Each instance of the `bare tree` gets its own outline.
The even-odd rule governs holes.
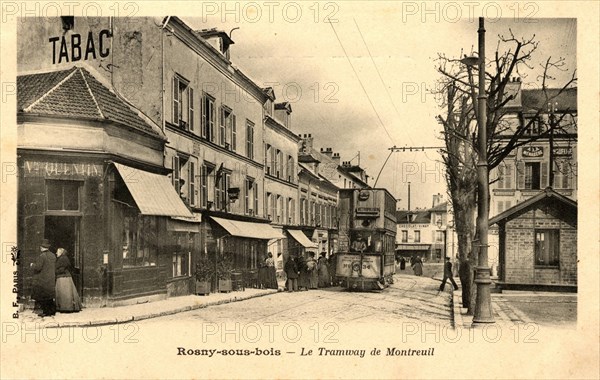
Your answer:
[[[488,98],[486,113],[487,129],[488,170],[495,168],[517,148],[539,140],[562,136],[566,138],[576,138],[575,110],[564,110],[548,119],[548,105],[552,105],[565,92],[575,87],[577,80],[575,70],[565,83],[557,88],[550,88],[549,83],[554,81],[556,71],[568,71],[564,58],[555,59],[548,57],[539,67],[540,75],[535,78],[543,99],[526,110],[515,110],[513,104],[518,95],[510,84],[514,77],[525,78],[527,69],[534,69],[532,61],[538,46],[535,36],[528,39],[517,39],[510,28],[508,37],[499,34],[497,46],[492,58],[486,62],[486,94]],[[477,264],[477,252],[473,252],[472,241],[478,238],[475,234],[475,216],[477,200],[477,97],[474,77],[476,69],[462,64],[460,60],[439,53],[436,64],[440,77],[437,90],[441,95],[441,104],[446,110],[445,115],[437,115],[438,122],[443,126],[443,138],[445,145],[443,160],[446,167],[446,178],[454,212],[455,226],[458,235],[459,273],[463,289],[463,304],[472,314],[475,303],[475,291],[473,270]],[[530,133],[533,127],[539,128],[537,133]],[[554,170],[551,162],[550,173]]]

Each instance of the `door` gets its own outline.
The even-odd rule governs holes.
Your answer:
[[[83,264],[82,255],[79,242],[80,218],[76,216],[45,216],[45,235],[52,243],[54,248],[63,248],[67,250],[67,254],[72,266],[72,277],[80,297],[83,298],[82,290],[83,280],[82,276],[83,270]]]

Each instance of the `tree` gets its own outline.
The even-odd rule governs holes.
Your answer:
[[[494,169],[517,148],[541,139],[554,138],[559,135],[572,139],[575,126],[574,110],[565,109],[556,117],[546,118],[547,106],[553,107],[555,101],[564,93],[575,87],[577,80],[575,70],[565,83],[557,88],[550,88],[549,84],[555,81],[555,71],[569,71],[563,58],[554,59],[549,56],[539,67],[541,74],[535,78],[544,99],[526,111],[526,119],[523,110],[517,113],[520,117],[514,118],[515,112],[512,101],[517,98],[513,77],[526,77],[525,69],[534,69],[532,63],[538,44],[534,36],[528,39],[517,39],[510,28],[508,37],[499,35],[494,57],[486,61],[486,85],[487,105],[486,114],[488,170]],[[471,315],[475,304],[474,268],[477,264],[477,255],[471,243],[478,238],[475,234],[475,215],[477,200],[477,109],[476,87],[474,80],[477,69],[462,64],[460,59],[451,58],[439,53],[436,66],[440,76],[438,87],[442,106],[446,111],[444,116],[438,114],[437,119],[443,127],[443,139],[446,145],[442,153],[446,171],[446,177],[454,214],[456,231],[458,236],[459,274],[463,290],[463,304]],[[543,124],[536,134],[531,133],[532,129]],[[497,180],[490,177],[490,182]],[[554,170],[551,164],[550,173]]]

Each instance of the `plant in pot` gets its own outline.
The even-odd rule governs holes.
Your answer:
[[[211,285],[211,281],[213,277],[214,273],[214,266],[213,261],[208,258],[208,255],[202,255],[199,259],[196,265],[195,270],[195,274],[196,294],[206,295],[210,293]]]
[[[231,274],[233,267],[233,258],[231,253],[225,253],[219,258],[219,262],[217,264],[217,274],[219,281],[219,291],[224,292],[228,292],[232,291],[232,287]]]

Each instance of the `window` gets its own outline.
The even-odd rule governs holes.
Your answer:
[[[498,167],[498,174],[497,189],[513,189],[513,167],[512,163],[506,162],[508,163],[501,163]]]
[[[246,156],[251,159],[254,159],[254,125],[255,124],[248,120],[246,122]]]
[[[80,196],[78,192],[83,182],[77,181],[48,180],[46,183],[46,209],[49,211],[80,211],[79,201]]]
[[[554,182],[553,187],[556,189],[572,189],[572,182],[571,177],[572,179],[573,169],[569,161],[565,160],[559,161],[554,163]]]
[[[294,224],[296,223],[295,214],[295,199],[291,198],[289,200],[290,204],[289,208],[290,210],[288,223],[290,224]]]
[[[216,118],[214,106],[214,98],[205,93],[203,94],[202,105],[201,136],[209,141],[214,142],[215,138],[215,126]]]
[[[442,231],[435,231],[435,236],[436,242],[441,243],[443,242],[444,232]]]
[[[524,132],[525,137],[526,136],[537,136],[541,134],[543,128],[543,124],[539,118],[535,118],[533,119],[526,119],[525,122],[526,128]]]
[[[272,153],[273,149],[270,144],[265,144],[265,162],[266,174],[271,175],[273,172],[272,166],[273,164]]]
[[[512,207],[512,201],[508,200],[506,201],[498,201],[497,204],[497,214],[499,214]]]
[[[255,194],[255,188],[256,188],[254,179],[250,178],[246,178],[245,190],[244,199],[244,210],[245,214],[253,215],[257,210],[254,200],[257,199],[257,194]]]
[[[157,239],[158,233],[157,222],[157,218],[153,216],[137,215],[129,215],[124,217],[122,241],[122,247],[123,267],[148,266],[155,266],[157,262]]]
[[[540,189],[540,162],[529,162],[525,164],[525,189]]]
[[[408,231],[406,230],[402,230],[401,233],[401,242],[405,243],[408,242]]]
[[[548,185],[548,162],[529,162],[517,161],[517,176],[518,174],[517,189],[536,190],[544,188]]]
[[[222,106],[220,112],[219,133],[219,137],[218,141],[219,145],[223,146],[231,150],[235,150],[233,146],[234,132],[235,116],[229,108],[225,106]]]
[[[175,277],[189,276],[191,272],[190,269],[191,259],[191,248],[193,244],[193,239],[191,234],[187,233],[176,233],[175,235],[176,241],[175,250],[172,255],[172,276]]]
[[[236,118],[235,114],[231,114],[231,131],[230,148],[233,152],[237,150],[237,131]]]
[[[229,206],[228,191],[230,184],[230,173],[220,169],[216,172],[215,204],[215,209],[222,211],[229,211]]]
[[[178,126],[185,130],[193,130],[193,119],[194,115],[193,100],[193,89],[189,86],[189,82],[178,76],[173,76],[172,91],[173,96],[172,103],[172,123]]]
[[[306,217],[306,200],[305,198],[301,198],[300,201],[300,225],[305,225]]]
[[[414,233],[414,242],[418,243],[419,242],[421,241],[421,237],[420,230],[415,230]]]
[[[559,266],[559,230],[555,229],[556,230],[535,230],[535,266]]]
[[[281,223],[283,222],[284,212],[284,200],[282,196],[281,195],[277,195],[276,200],[276,219],[277,223]]]
[[[204,208],[208,208],[208,192],[209,184],[208,184],[210,176],[214,170],[214,166],[205,164],[201,165],[200,172],[200,207]]]

